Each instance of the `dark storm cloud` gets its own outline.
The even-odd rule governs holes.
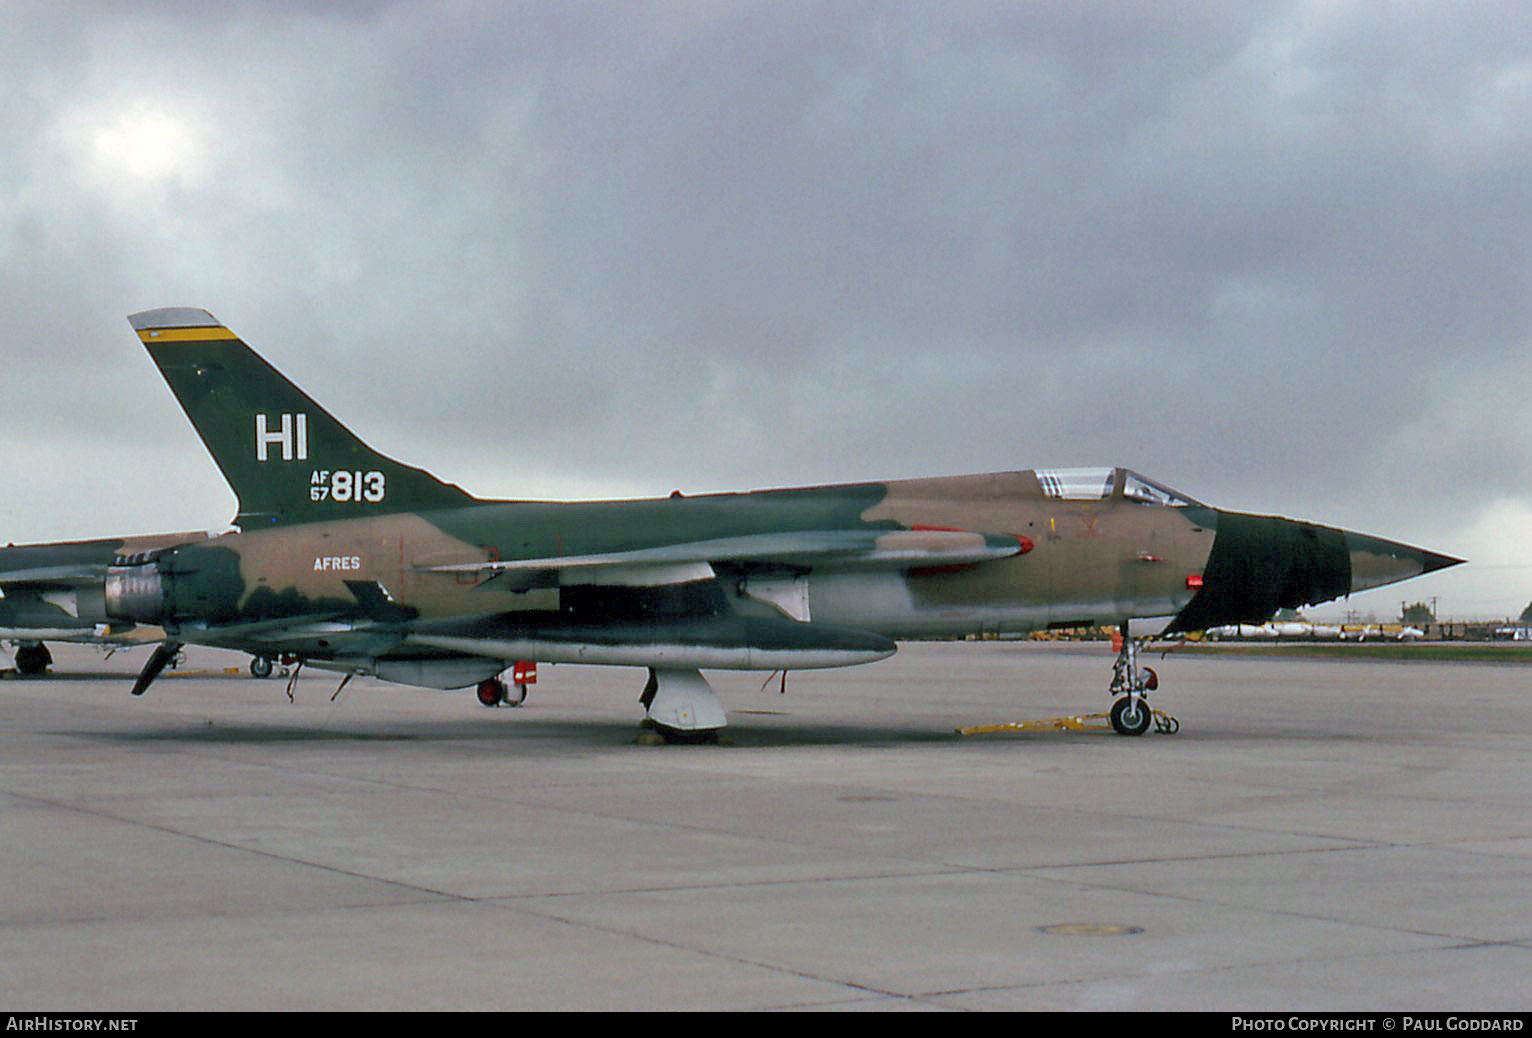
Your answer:
[[[489,495],[641,493],[1113,461],[1137,465],[1218,503],[1303,514],[1468,552],[1497,543],[1492,524],[1532,516],[1521,480],[1532,450],[1526,414],[1529,248],[1521,219],[1532,201],[1532,32],[1514,6],[1101,3],[1067,5],[826,3],[606,5],[12,5],[0,49],[0,236],[8,405],[0,452],[33,489],[3,513],[18,537],[216,523],[229,509],[227,496],[121,318],[149,305],[203,305],[234,326],[378,445]],[[122,518],[79,514],[80,486],[108,476]],[[1453,544],[1465,520],[1481,543]]]

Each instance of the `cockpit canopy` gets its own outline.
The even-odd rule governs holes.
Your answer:
[[[1145,504],[1167,507],[1200,506],[1201,502],[1128,469],[1099,467],[1092,468],[1039,469],[1034,471],[1045,497],[1063,500],[1107,500],[1120,486],[1124,499]]]

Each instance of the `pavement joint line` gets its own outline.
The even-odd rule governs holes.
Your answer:
[[[1441,933],[1398,926],[1381,926],[1367,922],[1264,905],[1256,906],[1231,900],[1203,897],[1166,891],[1141,889],[1125,885],[1094,882],[1083,879],[1074,880],[1061,877],[1035,876],[1040,880],[1078,888],[1113,891],[1134,896],[1198,905],[1210,905],[1265,914],[1277,917],[1292,918],[1371,930],[1450,941],[1462,945],[1501,945],[1515,942],[1497,941],[1454,933]]]
[[[1116,905],[1161,922],[1136,946],[1126,937],[1101,947],[1120,966],[1057,962],[1059,1001],[1113,1000],[1115,977],[1137,990],[1172,1004],[1179,991],[1258,991],[1264,954],[1288,959],[1275,972],[1309,978],[1332,998],[1364,998],[1377,980],[1410,999],[1434,970],[1493,999],[1514,996],[1532,941],[1520,918],[1532,836],[1517,796],[1526,768],[1520,736],[1451,726],[1426,738],[1400,718],[1337,740],[1307,721],[1269,731],[1218,693],[1212,742],[1156,747],[965,747],[960,753],[898,739],[874,747],[838,704],[823,709],[843,735],[822,746],[805,720],[763,746],[733,752],[660,752],[641,760],[620,750],[616,721],[475,727],[456,710],[425,709],[386,697],[380,721],[339,718],[329,734],[259,703],[224,724],[217,687],[192,684],[193,705],[151,716],[110,710],[94,721],[92,688],[66,689],[61,710],[39,689],[19,683],[14,721],[20,729],[93,727],[93,743],[38,737],[0,770],[0,783],[102,812],[109,825],[55,808],[27,808],[25,792],[0,796],[48,828],[100,835],[105,844],[136,848],[123,879],[154,897],[80,905],[103,923],[7,931],[12,946],[40,938],[61,948],[111,937],[110,924],[193,934],[251,925],[221,922],[227,907],[213,864],[301,891],[347,931],[384,932],[414,918],[439,931],[459,922],[489,931],[539,919],[566,939],[644,954],[640,936],[601,942],[605,925],[782,964],[804,978],[830,971],[866,985],[771,983],[772,972],[714,966],[790,1002],[897,1008],[944,1000],[952,1007],[1037,1003],[1050,990],[1033,969],[982,959],[988,941],[942,972],[913,972],[927,957],[912,950],[867,957],[804,955],[803,934],[765,943],[719,932],[716,919],[753,920],[794,899],[803,914],[822,904],[872,914],[866,891],[905,897],[923,910],[1001,890],[1030,905],[1023,923],[1060,898],[1085,909]],[[536,829],[568,818],[581,838],[548,837],[548,860],[513,870],[466,871],[480,853],[501,853],[494,838],[439,874],[411,856],[377,853],[389,830],[344,820],[349,806],[384,825],[388,808],[429,815],[436,799],[465,824],[489,828],[523,817]],[[562,875],[556,854],[636,830],[652,843],[655,865],[637,872],[593,866]],[[212,879],[187,906],[153,872],[155,857],[179,858],[178,847]],[[1173,780],[1137,807],[1077,795],[1077,786],[1154,789],[1157,774]],[[721,785],[696,799],[650,804],[642,785],[713,780]],[[1294,686],[1321,721],[1334,708],[1345,729],[1362,707],[1334,707],[1332,690]],[[757,834],[749,809],[775,803],[813,825],[774,824]],[[779,777],[748,761],[755,748],[813,765]],[[1143,946],[1193,949],[1210,981],[1180,960],[1137,956]],[[17,897],[11,905],[34,927],[67,902],[30,904]],[[1132,817],[1138,826],[1108,843],[1076,834]],[[1000,950],[1044,941],[1003,932],[1008,919],[984,925]],[[293,904],[268,896],[276,932],[293,932]],[[544,772],[531,786],[510,782],[521,752]],[[866,808],[834,803],[839,792],[908,801]],[[488,897],[485,892],[581,885],[594,891]],[[332,818],[343,824],[317,848],[305,825]],[[285,817],[307,794],[326,798],[300,820]],[[928,791],[918,774],[927,758],[944,768]],[[658,956],[706,966],[697,947]],[[1524,731],[1532,708],[1504,693]],[[237,904],[234,920],[252,919],[263,899]],[[1030,828],[1069,836],[1054,846],[1030,837]],[[843,770],[837,762],[861,749],[866,768]],[[603,888],[630,885],[666,892],[640,896]],[[1511,681],[1480,681],[1496,702]],[[1401,936],[1426,928],[1478,937]],[[637,785],[614,799],[607,776]],[[373,747],[354,740],[404,737],[415,740]],[[176,835],[226,849],[198,853]],[[1318,857],[1340,850],[1372,851],[1364,857]],[[425,824],[405,834],[429,848]],[[750,793],[748,782],[772,782],[772,792]],[[1460,892],[1447,880],[1459,872],[1470,881]],[[1477,975],[1499,981],[1493,995]]]
[[[407,890],[424,896],[410,905],[456,903],[513,911],[594,932],[624,936],[634,940],[736,964],[771,970],[782,974],[889,997],[912,997],[905,993],[886,991],[852,981],[815,976],[804,972],[689,945],[624,928],[603,925],[536,908],[535,902],[552,897],[624,896],[642,892],[675,892],[727,889],[748,886],[848,883],[880,878],[937,878],[944,876],[1023,873],[1056,865],[1008,869],[957,867],[934,873],[880,877],[832,877],[702,885],[692,884],[645,890],[591,893],[509,895],[497,897],[470,896],[363,873],[190,833],[165,825],[129,818],[39,796],[10,792],[19,799],[139,827],[212,846]],[[1156,891],[1135,891],[1119,886],[1109,887],[1120,891],[1165,900],[1199,904],[1218,904],[1239,909],[1368,929],[1368,924],[1267,907],[1260,908]],[[1475,938],[1383,926],[1385,931],[1472,944],[1479,943]],[[1031,876],[1045,882],[1096,889],[1111,885],[1047,876]],[[349,906],[371,910],[390,910],[405,906],[392,904]],[[1336,848],[1332,850],[1359,850],[1365,848]]]
[[[852,990],[886,997],[907,998],[905,993],[890,991],[849,979],[826,977],[804,970],[669,940],[627,928],[601,925],[547,913],[532,913],[549,920],[610,935],[622,936],[644,943],[686,952],[717,961],[767,970],[778,974],[821,983],[836,985]]]
[[[958,862],[902,859],[925,871],[891,875],[952,875],[986,873],[1008,874],[1043,869],[1064,869],[1181,862],[1251,859],[1285,855],[1417,846],[1412,844],[1398,844],[1312,833],[1308,834],[1284,834],[1319,840],[1344,841],[1340,846],[1280,849],[1167,857],[1009,866],[968,866]],[[329,780],[424,794],[464,796],[505,802],[536,810],[625,822],[633,821],[625,815],[587,809],[581,810],[530,802],[491,792],[358,777],[315,768],[298,771],[269,760],[249,761],[200,750],[181,748],[179,753],[278,772],[286,776],[304,774]],[[824,849],[820,844],[757,834],[732,833],[704,826],[669,820],[649,819],[646,824],[659,824],[676,831],[701,833],[747,840],[760,840],[788,846]],[[1242,832],[1271,832],[1265,829],[1224,823],[1190,822],[1196,824]],[[933,799],[972,803],[970,798],[938,794],[909,794]],[[100,816],[131,824],[138,820],[96,812]],[[1038,810],[1060,813],[1063,809],[1039,806]],[[735,884],[723,882],[718,888],[726,888]],[[1109,818],[1122,812],[1104,812]],[[166,829],[181,835],[193,835]],[[223,844],[236,849],[239,845]],[[679,889],[662,887],[655,890]]]
[[[1213,975],[1254,968],[1269,969],[1291,966],[1311,966],[1318,962],[1333,964],[1384,957],[1396,959],[1428,954],[1505,946],[1508,942],[1484,941],[1430,948],[1395,949],[1383,952],[1361,951],[1322,956],[1313,955],[1248,962],[1232,962],[1217,964],[1198,963],[1180,969],[1152,970],[1124,968],[1117,976],[1139,979],[1152,979],[1180,975]],[[1030,981],[1009,985],[1003,984],[977,985],[969,988],[924,992],[915,997],[931,1000],[985,993],[1051,988],[1056,985],[1082,987],[1104,983],[1101,977],[1086,977]]]
[[[859,1007],[876,1005],[885,1001],[892,1000],[900,1003],[919,1004],[923,1000],[918,996],[890,994],[859,998],[843,999],[815,1000],[772,1004],[759,1008],[764,1012],[771,1012],[791,1010],[826,1010],[836,1007]],[[970,1010],[960,1009],[955,1011],[969,1012]]]
[[[1029,871],[1033,870],[1112,867],[1185,862],[1249,859],[1290,855],[1357,853],[1376,850],[1426,850],[1447,851],[1471,858],[1484,858],[1520,862],[1532,868],[1532,858],[1518,855],[1466,850],[1461,847],[1462,840],[1455,840],[1441,842],[1404,843],[1392,841],[1350,841],[1342,845],[1301,848],[1284,848],[1261,851],[1214,853],[1195,855],[1091,861],[1063,864],[1032,864],[1009,867],[1000,867],[1000,871]],[[1317,839],[1342,840],[1338,837],[1328,837],[1318,834],[1285,834],[1295,836],[1310,836]]]
[[[905,1002],[940,1004],[938,1000],[988,993],[1044,989],[1057,985],[1084,986],[1101,983],[1101,978],[1069,978],[1005,984],[993,984],[906,993],[884,993]],[[1149,980],[1179,974],[1193,975],[1222,973],[1252,968],[1266,969],[1288,965],[1312,965],[1318,960],[1312,955],[1302,957],[1216,965],[1197,964],[1167,971],[1125,968],[1117,976]],[[1398,958],[1442,951],[1472,950],[1488,947],[1517,946],[1517,942],[1483,941],[1470,941],[1441,948],[1421,949],[1399,949],[1386,952],[1351,952],[1321,957],[1325,963],[1342,963],[1347,961],[1383,957]],[[794,1003],[797,1007],[835,1003]]]
[[[303,775],[400,791],[438,795],[443,794],[508,803],[529,808],[559,813],[569,813],[606,820],[632,821],[628,816],[589,809],[579,810],[527,801],[510,794],[451,786],[426,785],[344,774],[317,768],[295,770],[285,763],[229,757],[208,751],[179,747],[177,752],[196,757],[278,772],[284,776]],[[1092,809],[1086,812],[1046,805],[1021,805],[1025,809],[1054,814],[1080,815],[1085,814],[1106,818],[1125,817],[1137,820],[1145,818],[1141,813]],[[1227,822],[1209,822],[1198,818],[1186,819],[1175,818],[1160,820],[1245,833],[1273,833],[1269,829]],[[994,803],[951,794],[898,792],[891,794],[901,799],[928,799],[963,804]],[[1347,846],[1374,847],[1377,842],[1321,833],[1278,833],[1306,838],[1343,842]],[[680,831],[718,834],[718,830],[678,821],[647,819],[647,824],[662,824]],[[781,843],[791,846],[819,846],[798,841],[758,835],[726,834]],[[1222,857],[1216,854],[1141,860],[1148,862],[1190,860]],[[1256,855],[1268,853],[1302,853],[1302,849],[1290,852],[1252,852]],[[1228,857],[1245,857],[1251,855],[1236,853]],[[957,863],[934,863],[960,867]],[[880,788],[876,787],[840,787],[836,788]],[[1137,863],[1136,859],[1121,864]]]
[[[402,881],[369,875],[287,855],[217,839],[138,818],[132,818],[35,795],[6,791],[6,795],[32,803],[137,827],[213,847],[245,853],[272,860],[314,868],[351,878],[361,879],[450,900],[471,901],[475,899],[447,892],[439,891]]]
[[[958,862],[909,860],[912,865],[938,870],[925,875],[984,872],[1013,873],[1041,869],[1103,867],[1127,865],[1240,859],[1323,852],[1430,846],[1454,851],[1457,840],[1446,844],[1408,844],[1380,841],[1366,841],[1320,833],[1288,833],[1282,834],[1320,840],[1345,841],[1341,846],[1284,849],[1136,859],[1013,866],[966,866]],[[298,772],[271,761],[250,761],[182,747],[179,753],[279,772],[284,775],[305,774],[330,780],[426,794],[447,794],[514,803],[519,806],[561,814],[571,813],[606,820],[633,821],[626,816],[603,811],[579,810],[530,802],[490,792],[359,777],[311,768]],[[649,819],[647,824],[661,824],[673,830],[772,842],[789,846],[823,849],[819,844],[754,834],[728,833],[704,826],[666,820]],[[1187,823],[1246,832],[1271,832],[1263,828],[1196,820]],[[972,798],[939,794],[897,794],[902,797],[915,796],[973,804]],[[118,821],[133,822],[137,820],[102,814]],[[1039,806],[1038,810],[1057,812],[1063,809]],[[1515,855],[1495,855],[1519,861]],[[1109,818],[1122,812],[1104,812]],[[1471,855],[1479,852],[1460,851]]]
[[[11,793],[20,799],[140,827],[215,847],[247,853],[268,859],[319,869],[331,873],[396,887],[426,895],[421,901],[401,905],[396,903],[346,906],[346,910],[392,911],[400,908],[457,903],[517,912],[575,928],[608,935],[624,936],[639,942],[681,951],[718,961],[768,970],[781,975],[841,986],[856,991],[891,997],[902,997],[900,993],[886,991],[847,979],[822,977],[803,971],[669,940],[629,929],[606,925],[533,909],[525,902],[513,897],[514,904],[501,903],[504,899],[464,895],[357,872],[189,833],[167,826],[119,816],[45,798]],[[231,918],[225,915],[214,914],[207,918]],[[697,889],[683,886],[676,890]]]

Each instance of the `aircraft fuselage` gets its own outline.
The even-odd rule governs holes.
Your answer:
[[[1097,495],[1049,493],[1050,473],[1032,471],[630,501],[580,502],[486,502],[468,507],[320,522],[227,535],[115,568],[107,582],[108,611],[114,618],[167,625],[190,640],[248,648],[266,625],[281,629],[282,650],[327,659],[376,658],[405,652],[752,669],[844,665],[887,656],[893,639],[1013,632],[1159,617],[1157,627],[1264,619],[1273,610],[1350,592],[1354,546],[1343,531],[1282,519],[1223,512],[1170,493],[1157,500],[1133,495],[1135,473],[1102,469],[1107,479]],[[1004,557],[950,565],[879,564],[862,556],[794,563],[790,539],[859,534],[884,540],[951,537],[962,534],[1011,544]],[[725,550],[666,565],[651,554],[675,545],[719,545],[787,538],[789,547],[738,560]],[[1250,544],[1219,550],[1219,529],[1260,524],[1259,546],[1287,540],[1269,559],[1251,558]],[[1365,539],[1398,551],[1392,580],[1428,568],[1416,549]],[[1262,569],[1261,596],[1231,586],[1240,569]],[[636,562],[583,571],[581,559]]]

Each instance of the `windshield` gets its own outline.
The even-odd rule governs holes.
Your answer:
[[[1184,507],[1201,505],[1197,500],[1130,470],[1099,467],[1037,470],[1035,473],[1045,497],[1062,500],[1104,500],[1111,497],[1120,481],[1125,499],[1165,507]]]
[[[1148,479],[1130,470],[1123,470],[1124,497],[1144,503],[1170,507],[1184,507],[1200,505],[1201,503],[1164,485]]]

